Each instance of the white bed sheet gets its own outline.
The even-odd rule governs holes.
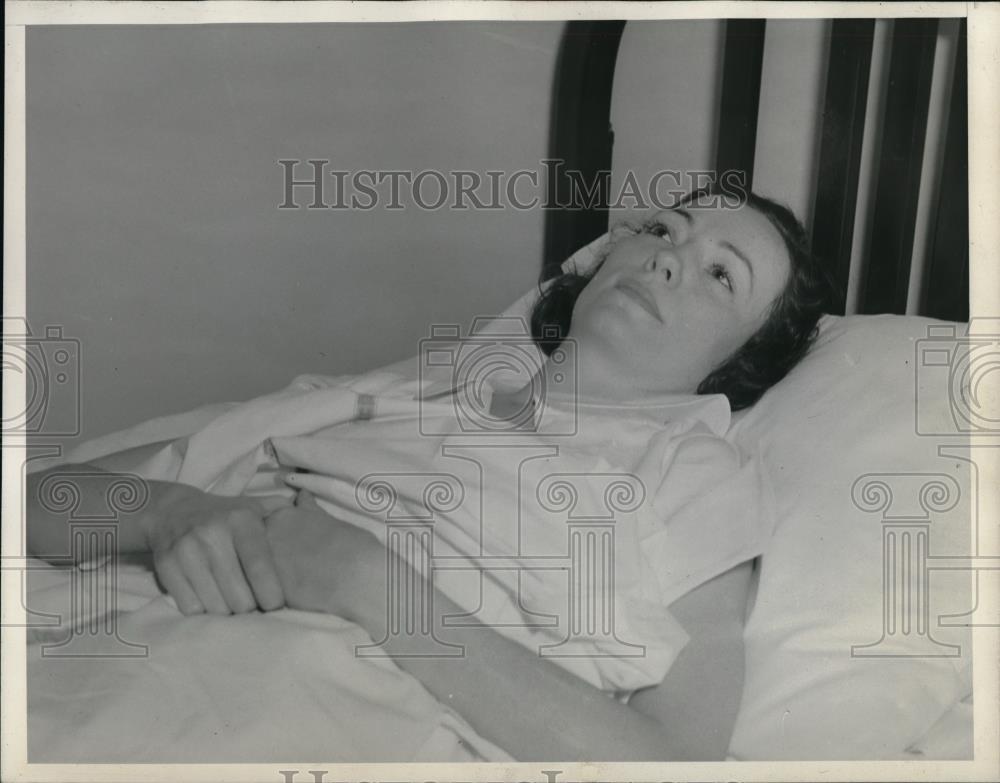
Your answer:
[[[29,762],[34,763],[258,763],[297,760],[351,762],[511,760],[503,751],[478,736],[463,720],[432,697],[419,682],[386,658],[358,658],[354,647],[372,642],[361,628],[337,617],[289,610],[224,617],[181,617],[171,599],[161,594],[150,571],[139,564],[119,567],[117,619],[69,637],[69,603],[74,570],[40,565],[28,573],[27,607],[32,611],[61,617],[60,626],[30,629],[27,661]],[[92,571],[88,579],[76,579],[85,591],[82,605],[93,605],[92,586],[102,584]]]

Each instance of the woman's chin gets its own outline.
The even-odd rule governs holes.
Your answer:
[[[621,299],[609,297],[606,301],[591,309],[581,323],[574,319],[570,336],[579,342],[612,343],[617,347],[633,345],[643,332],[656,331],[657,327],[662,328],[662,324],[652,318],[650,314],[629,299],[622,297]]]

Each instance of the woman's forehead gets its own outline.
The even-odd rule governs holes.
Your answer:
[[[767,216],[749,205],[744,204],[734,207],[721,206],[709,207],[699,207],[685,206],[671,210],[685,220],[693,229],[702,234],[711,234],[714,238],[744,245],[747,252],[754,248],[761,252],[771,254],[777,249],[786,250],[785,243],[779,231]]]
[[[744,203],[736,206],[728,206],[721,204],[711,206],[683,205],[670,211],[680,216],[692,225],[702,230],[720,230],[745,233],[749,235],[765,235],[781,243],[781,236],[768,218],[758,210]]]

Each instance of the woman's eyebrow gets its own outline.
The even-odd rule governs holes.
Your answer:
[[[752,263],[750,260],[742,251],[729,241],[723,240],[720,244],[721,247],[731,252],[744,263],[747,268],[750,284],[750,292],[752,293],[754,278],[754,268]]]
[[[678,207],[671,211],[682,216],[687,222],[689,226],[693,224],[693,218],[691,214],[687,210],[682,207]]]

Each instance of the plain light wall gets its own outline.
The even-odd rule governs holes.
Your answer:
[[[96,436],[156,416],[217,401],[245,399],[282,387],[297,373],[355,373],[414,354],[432,322],[468,324],[472,316],[495,314],[534,284],[541,266],[544,216],[541,211],[281,210],[283,173],[277,159],[329,159],[331,169],[536,170],[547,151],[552,80],[563,22],[345,25],[98,27],[31,27],[27,32],[27,313],[35,333],[55,323],[81,342],[82,437]],[[298,202],[309,203],[308,192],[297,190]]]
[[[687,192],[695,173],[714,170],[722,59],[725,23],[721,20],[686,20],[626,24],[615,71],[611,116],[615,137],[612,184],[613,199],[622,189],[628,172],[632,171],[645,194],[656,173],[667,170],[680,172],[683,192]],[[635,219],[649,212],[640,208],[627,208],[620,210],[611,209],[610,221]],[[676,186],[671,176],[660,179],[660,202],[670,204],[668,190]]]
[[[627,171],[633,171],[643,188],[658,171],[677,170],[686,185],[695,186],[696,173],[714,170],[725,29],[723,20],[635,22],[625,26],[615,73],[611,118],[615,136],[612,195],[619,193]],[[766,23],[753,183],[754,191],[787,204],[808,228],[812,221],[813,197],[818,164],[822,108],[831,22],[827,20],[771,20]],[[613,210],[609,220],[634,219],[644,213],[640,210]],[[664,189],[673,181],[663,178]]]

